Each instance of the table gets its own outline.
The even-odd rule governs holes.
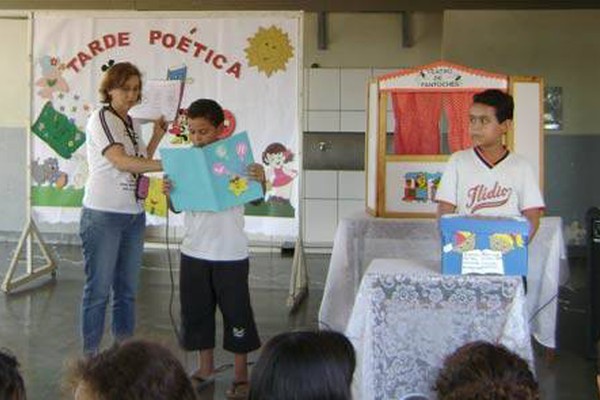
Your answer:
[[[362,276],[372,260],[376,258],[398,258],[420,261],[436,262],[439,269],[441,248],[436,219],[390,219],[374,218],[363,212],[341,220],[337,229],[322,301],[319,313],[319,324],[321,328],[345,331]],[[562,220],[558,217],[543,217],[540,222],[540,227],[529,248],[527,307],[530,318],[531,331],[537,341],[546,347],[554,349],[556,345],[555,334],[559,284],[565,283],[569,275],[566,260],[566,249],[562,232]]]
[[[534,366],[525,297],[521,278],[516,276],[491,276],[441,275],[436,270],[436,262],[420,262],[398,259],[375,259],[371,264],[364,276],[357,294],[353,310],[345,333],[356,349],[357,363],[353,384],[353,399],[399,399],[410,393],[421,393],[432,399],[436,397],[432,389],[445,357],[464,344],[477,340],[502,344],[525,359],[533,370]]]

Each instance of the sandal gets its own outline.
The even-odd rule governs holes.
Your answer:
[[[225,394],[228,399],[237,400],[243,400],[247,399],[249,392],[249,383],[246,381],[239,382],[232,382],[231,387],[227,390]]]
[[[214,379],[214,375],[204,378],[196,375],[192,375],[191,374],[190,379],[194,388],[197,393],[199,393],[203,391],[209,387],[214,384],[215,380]]]

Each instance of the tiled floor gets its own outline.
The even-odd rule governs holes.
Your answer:
[[[78,333],[79,307],[83,277],[80,250],[77,246],[52,246],[59,261],[60,268],[56,280],[42,278],[29,288],[10,295],[0,295],[0,346],[11,349],[18,357],[22,365],[30,400],[71,398],[62,394],[60,387],[66,360],[79,356],[80,344]],[[543,392],[543,399],[554,400],[575,399],[588,400],[596,398],[594,383],[594,363],[586,357],[585,272],[585,259],[571,262],[571,281],[561,291],[558,338],[559,347],[556,360],[550,364],[543,359],[542,352],[538,351],[537,369]],[[261,337],[264,341],[278,332],[299,328],[316,328],[318,311],[329,259],[329,255],[307,255],[310,281],[309,297],[294,315],[289,315],[286,303],[292,257],[282,257],[278,250],[271,253],[257,253],[251,259],[251,289],[255,313]],[[169,264],[165,249],[146,250],[138,303],[138,335],[163,342],[174,351],[190,371],[195,368],[195,357],[178,349],[169,314],[169,301],[173,290],[170,281]],[[216,385],[201,394],[200,399],[223,399],[225,390],[232,377],[232,370],[227,366],[233,359],[217,347],[216,356],[217,365],[224,365],[224,371],[218,375]],[[9,262],[15,243],[0,243],[0,271],[3,276]],[[173,314],[178,321],[177,292],[175,288]],[[173,252],[172,263],[177,267],[179,257]],[[252,354],[250,361],[254,360],[258,354]],[[220,339],[220,329],[217,334]]]

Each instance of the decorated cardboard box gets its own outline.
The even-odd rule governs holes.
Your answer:
[[[451,275],[462,274],[476,274],[527,275],[527,266],[528,258],[527,247],[529,228],[528,220],[522,217],[508,218],[498,218],[452,215],[444,215],[440,220],[440,226],[442,245],[442,273]]]

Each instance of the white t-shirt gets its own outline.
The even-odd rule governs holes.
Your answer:
[[[185,212],[184,219],[184,237],[180,248],[182,253],[191,257],[214,261],[233,261],[248,258],[248,239],[244,232],[244,206],[238,206],[219,212]]]
[[[544,202],[532,168],[524,158],[508,152],[505,156],[494,165],[489,164],[475,147],[454,153],[448,161],[436,194],[436,201],[443,201],[456,206],[458,214],[473,214],[493,216],[520,216],[524,210],[536,208],[544,208]]]
[[[94,111],[89,118],[86,128],[86,140],[89,175],[86,183],[83,201],[83,207],[103,211],[134,214],[143,212],[143,203],[135,198],[135,187],[136,179],[133,173],[119,171],[103,154],[111,146],[118,143],[122,145],[127,155],[142,157],[147,157],[146,147],[137,131],[141,132],[140,126],[129,118],[126,122],[110,107],[106,106]]]

